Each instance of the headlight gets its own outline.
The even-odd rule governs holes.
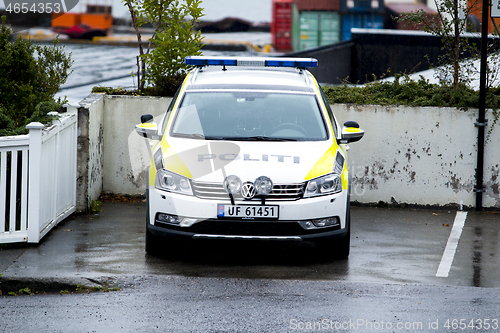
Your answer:
[[[171,192],[184,194],[189,195],[193,195],[192,189],[191,187],[190,180],[187,178],[166,170],[162,169],[157,171],[155,186],[158,189],[165,190]]]
[[[154,160],[155,166],[157,170],[160,170],[164,168],[163,159],[162,149],[163,148],[159,147],[154,154]]]
[[[333,173],[334,172],[338,174],[342,174],[342,173],[344,166],[344,160],[345,160],[343,156],[338,152],[336,156],[336,160],[335,165],[333,169]]]
[[[332,173],[309,181],[305,189],[304,198],[331,194],[341,192],[342,190],[342,186],[341,175],[334,173]]]

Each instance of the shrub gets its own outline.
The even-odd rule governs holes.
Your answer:
[[[19,38],[10,40],[11,29],[5,26],[5,17],[2,17],[0,29],[0,135],[11,135],[27,133],[25,126],[32,121],[48,122],[50,119],[46,116],[49,111],[58,111],[65,101],[60,99],[55,101],[54,97],[69,76],[72,62],[71,55],[66,55],[63,47],[57,47],[57,39],[52,46],[42,46],[37,43]]]
[[[203,15],[200,0],[121,0],[127,6],[131,15],[132,23],[137,35],[139,48],[139,55],[137,61],[138,70],[137,74],[139,91],[144,90],[146,82],[153,86],[155,95],[169,95],[171,91],[175,92],[186,73],[191,67],[184,63],[184,57],[189,56],[201,55],[202,39],[201,32],[193,32],[195,25]],[[142,38],[139,27],[150,23],[155,29],[145,51],[142,44]]]
[[[417,81],[412,80],[408,75],[396,75],[394,82],[386,81],[375,81],[362,86],[350,86],[346,84],[338,86],[327,86],[323,88],[328,100],[331,104],[342,103],[388,105],[429,106],[434,106],[464,108],[477,108],[479,104],[479,92],[474,90],[463,84],[459,84],[456,90],[451,85],[443,84],[432,84],[427,80],[422,77]],[[500,88],[491,88],[487,90],[486,99],[486,107],[498,110],[500,106]]]

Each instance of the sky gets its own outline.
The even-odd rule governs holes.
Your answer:
[[[253,0],[249,1],[243,0],[202,0],[202,6],[205,16],[201,19],[208,21],[213,21],[222,19],[228,17],[235,17],[247,20],[253,22],[271,22],[271,8],[272,0]],[[112,5],[113,9],[113,16],[118,17],[130,17],[127,9],[121,0],[80,0],[79,4],[71,11],[83,11],[86,3],[104,5]],[[0,0],[0,8],[5,8],[3,0]],[[37,0],[41,2],[51,0]]]

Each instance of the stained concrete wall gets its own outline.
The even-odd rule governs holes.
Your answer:
[[[159,123],[166,110],[172,98],[168,97],[162,97],[104,96],[104,104],[103,121],[104,129],[103,187],[103,191],[107,193],[138,195],[145,195],[146,176],[147,172],[146,168],[150,163],[150,159],[146,140],[138,135],[135,131],[135,125],[140,123],[140,115],[145,114],[151,114],[155,117],[155,121]]]
[[[475,206],[475,174],[477,159],[477,130],[475,126],[478,110],[458,110],[454,108],[380,106],[333,104],[332,109],[341,123],[347,120],[356,120],[365,131],[365,136],[360,142],[350,144],[349,157],[349,168],[353,175],[352,200],[364,203],[376,203],[380,201],[391,203],[401,203],[421,205],[434,205],[461,204],[468,206]],[[500,129],[494,128],[485,147],[484,182],[487,191],[483,194],[483,207],[500,207],[499,183],[500,161]],[[490,110],[486,115],[490,121],[486,131],[490,131],[494,116]]]
[[[77,149],[78,153],[77,160],[77,201],[76,210],[79,212],[86,211],[90,206],[91,200],[97,200],[101,194],[103,189],[103,135],[104,95],[100,94],[92,94],[80,103],[80,108],[78,108],[78,132]]]
[[[350,145],[349,156],[349,167],[353,177],[352,200],[362,203],[401,203],[421,205],[436,205],[461,204],[471,207],[475,205],[475,172],[477,155],[477,129],[474,125],[477,117],[477,110],[458,110],[454,108],[375,106],[341,105],[331,105],[334,112],[341,123],[347,120],[356,120],[366,132],[365,137],[360,141]],[[94,101],[88,108],[95,116],[90,119],[94,138],[91,145],[98,153],[99,142],[102,146],[102,160],[97,156],[89,158],[89,196],[95,197],[99,187],[99,166],[102,162],[102,188],[104,192],[119,194],[141,195],[145,193],[146,169],[150,162],[148,148],[145,140],[135,133],[134,128],[142,114],[149,113],[155,115],[155,121],[159,123],[172,98],[117,96],[105,96]],[[486,191],[483,195],[483,206],[500,208],[499,180],[500,166],[500,130],[496,127],[490,135],[485,150],[484,180]],[[486,130],[490,130],[494,117],[490,110],[486,116],[490,121]],[[100,111],[103,117],[96,116]]]

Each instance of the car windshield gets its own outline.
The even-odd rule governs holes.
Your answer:
[[[171,135],[177,137],[183,137],[213,140],[245,140],[268,141],[313,141],[326,140],[328,136],[323,118],[315,96],[311,94],[252,92],[188,92],[184,97],[172,127]]]

